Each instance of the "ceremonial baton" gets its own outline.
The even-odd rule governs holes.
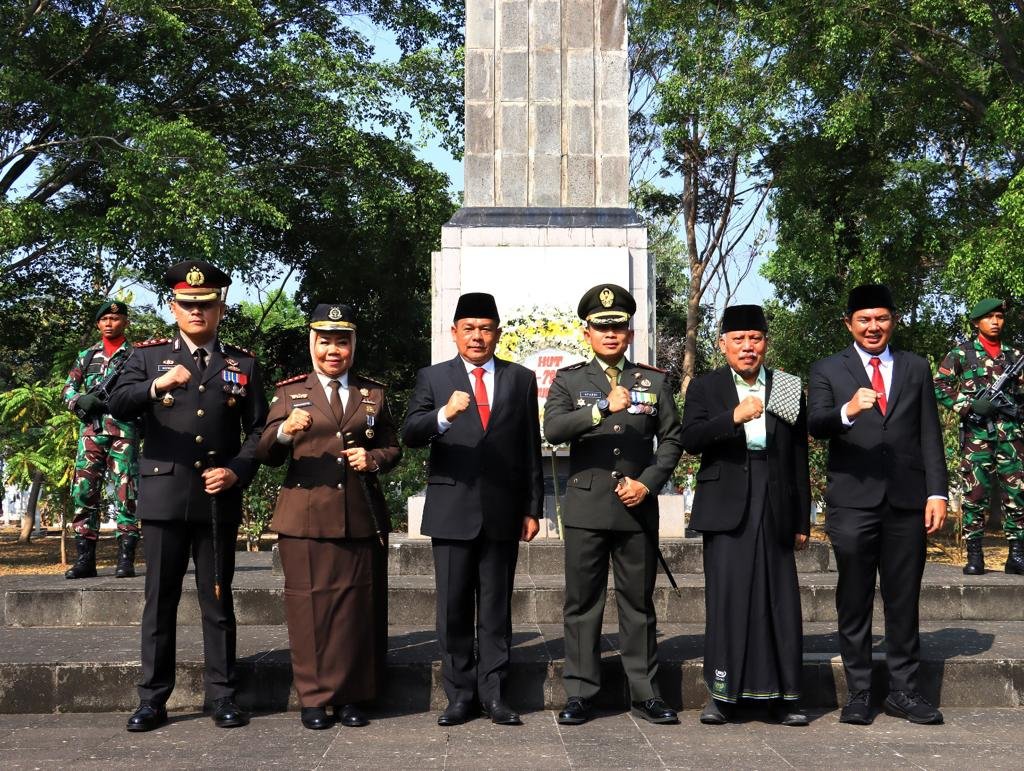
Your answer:
[[[367,473],[353,470],[355,471],[375,525],[377,536],[383,548],[386,536],[385,529],[382,524],[382,517],[379,511],[374,498],[371,494],[369,483],[365,475]],[[356,442],[355,438],[351,432],[345,432],[343,436],[345,449],[352,449],[358,446]]]
[[[216,600],[220,600],[221,592],[221,564],[219,544],[219,504],[217,494],[210,494],[211,503],[210,507],[212,534],[213,565],[214,573],[214,592]],[[206,469],[216,468],[216,451],[212,450],[206,454],[205,465]]]
[[[638,515],[633,512],[631,507],[626,507],[632,516],[633,515],[640,525],[642,530],[655,547],[656,552],[659,563],[665,574],[671,586],[678,596],[679,592],[677,583],[661,550],[656,535],[648,529]],[[625,477],[623,473],[618,471],[614,471],[610,473],[616,481],[615,488],[618,489],[625,481]]]

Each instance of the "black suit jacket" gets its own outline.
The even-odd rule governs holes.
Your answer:
[[[815,363],[810,372],[808,426],[812,436],[829,441],[826,501],[829,506],[856,508],[875,508],[886,498],[893,507],[923,510],[928,496],[949,494],[941,431],[930,368],[926,360],[910,352],[891,349],[894,358],[892,378],[885,417],[877,407],[859,414],[850,428],[843,425],[840,410],[859,387],[872,388],[859,354],[852,345],[839,353]]]
[[[544,502],[536,376],[530,369],[495,357],[494,389],[487,431],[483,428],[476,405],[472,402],[442,435],[437,428],[437,413],[456,390],[474,394],[463,359],[459,357],[419,370],[402,429],[403,442],[411,448],[430,446],[428,480],[422,532],[431,537],[468,541],[483,532],[489,537],[501,540],[519,539],[524,516],[542,517]]]
[[[733,423],[733,411],[739,402],[730,367],[726,366],[691,381],[687,391],[682,422],[682,445],[687,452],[701,457],[689,527],[702,532],[726,532],[739,527],[747,508],[749,463],[744,426]],[[809,534],[810,490],[808,469],[806,407],[801,396],[801,409],[796,423],[792,426],[769,412],[765,412],[767,441],[766,447],[769,478],[769,499],[778,538],[785,545],[792,546],[796,533]],[[773,372],[767,369],[765,404],[770,395],[773,383]]]
[[[238,476],[238,483],[218,495],[219,515],[224,523],[240,523],[242,490],[252,479],[258,467],[255,455],[268,411],[261,374],[254,357],[246,351],[218,341],[211,349],[205,370],[200,372],[180,335],[171,340],[137,343],[135,353],[122,372],[109,401],[111,414],[122,421],[142,417],[144,437],[141,450],[138,513],[142,520],[179,520],[209,522],[211,497],[205,492],[201,474],[208,451],[216,451],[216,465],[229,468]],[[149,397],[151,382],[178,363],[190,369],[193,378],[184,387],[171,391],[175,401],[169,407]],[[230,392],[231,388],[245,387],[245,395]]]

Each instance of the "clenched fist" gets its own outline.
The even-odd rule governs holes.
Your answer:
[[[312,421],[311,415],[305,410],[300,408],[295,408],[290,413],[282,425],[282,432],[290,436],[302,431],[306,431],[311,427]]]
[[[343,453],[354,470],[358,472],[371,471],[375,471],[379,468],[374,457],[367,452],[366,448],[360,447],[353,447],[342,451]]]
[[[445,406],[444,411],[445,418],[450,422],[465,411],[468,407],[471,399],[470,394],[462,391],[454,391]]]
[[[847,417],[851,420],[863,411],[872,409],[878,400],[878,395],[876,391],[870,388],[865,388],[861,387],[856,391],[847,404]]]
[[[609,408],[610,412],[615,413],[627,409],[631,403],[631,399],[629,390],[622,386],[617,386],[611,390],[608,396]]]
[[[191,377],[191,373],[185,366],[178,364],[155,380],[154,385],[156,391],[163,393],[182,387],[190,381]]]
[[[738,404],[734,410],[733,415],[734,424],[741,425],[752,420],[759,418],[764,412],[764,405],[762,400],[752,395],[748,395]]]

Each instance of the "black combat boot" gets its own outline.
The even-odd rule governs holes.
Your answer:
[[[1019,539],[1009,540],[1009,551],[1007,560],[1005,564],[1005,573],[1012,574],[1024,575],[1024,541]]]
[[[119,539],[119,554],[115,574],[116,578],[123,578],[132,577],[136,576],[134,564],[138,536],[134,534],[122,534]]]
[[[964,575],[981,575],[986,572],[984,558],[982,537],[968,539],[966,542],[967,554],[967,562],[962,571]]]
[[[80,536],[76,538],[77,558],[74,564],[65,573],[66,579],[72,579],[96,577],[97,573],[95,560],[96,540],[84,538]]]

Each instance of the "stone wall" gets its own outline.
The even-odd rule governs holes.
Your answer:
[[[629,181],[627,32],[624,0],[467,0],[465,86],[465,205],[469,207],[627,207]]]

